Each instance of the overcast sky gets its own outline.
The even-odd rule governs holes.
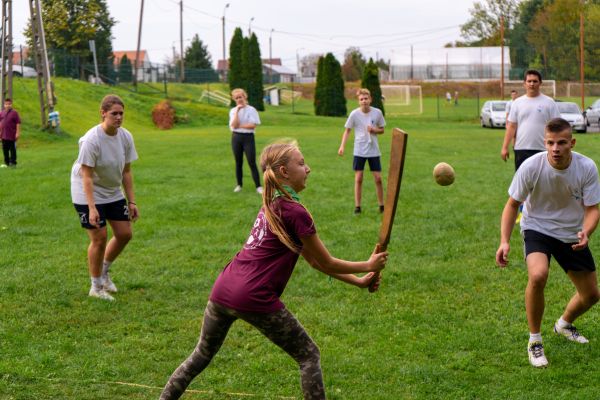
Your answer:
[[[263,58],[269,58],[269,37],[272,37],[272,57],[283,59],[283,64],[296,71],[296,59],[310,53],[333,52],[339,59],[343,58],[344,50],[351,46],[359,47],[366,57],[389,59],[396,52],[410,52],[410,47],[434,49],[442,47],[445,43],[460,39],[459,26],[468,20],[474,0],[307,0],[299,1],[277,0],[215,0],[209,1],[183,0],[183,36],[185,48],[196,33],[207,46],[214,64],[222,57],[222,17],[225,9],[226,46],[228,50],[233,31],[239,25],[246,36],[252,17],[251,28],[258,38]],[[179,54],[180,25],[179,0],[145,0],[141,48],[149,52],[150,62],[161,63],[173,56],[173,46]],[[137,33],[141,0],[107,0],[110,14],[116,21],[113,31],[113,50],[135,50],[137,43]],[[13,31],[15,48],[24,43],[23,31],[29,16],[29,1],[13,1]]]

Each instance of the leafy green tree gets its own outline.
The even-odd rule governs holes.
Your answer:
[[[228,66],[228,77],[230,89],[241,88],[246,89],[245,80],[245,68],[243,56],[244,40],[243,34],[241,28],[237,27],[234,32],[234,34],[230,43],[229,51],[230,51]],[[232,101],[231,105],[235,107],[235,102]]]
[[[191,41],[190,46],[186,48],[185,53],[184,60],[186,68],[203,69],[212,69],[212,61],[210,53],[209,53],[206,45],[204,45],[198,34],[195,34]]]
[[[247,81],[248,103],[260,111],[264,111],[263,90],[263,79],[262,62],[259,44],[256,35],[253,33],[247,40],[247,56],[246,60],[247,70]]]
[[[382,95],[379,79],[379,69],[376,63],[370,58],[368,62],[365,67],[361,83],[361,87],[370,90],[372,100],[371,105],[381,110],[385,116],[385,113]]]
[[[344,81],[342,77],[341,65],[333,55],[332,53],[327,53],[326,56],[319,59],[319,68],[318,75],[321,74],[321,78],[317,77],[319,95],[318,104],[315,98],[315,110],[317,115],[332,116],[345,116],[347,112],[346,101],[344,94]]]
[[[128,58],[125,54],[121,59],[119,65],[118,76],[119,82],[131,82],[133,77],[133,73],[132,64]]]
[[[518,17],[513,28],[508,35],[508,43],[510,47],[512,70],[517,73],[511,73],[511,79],[522,79],[523,72],[533,66],[534,61],[538,56],[538,54],[533,46],[529,43],[528,38],[531,28],[532,22],[536,15],[543,7],[545,0],[526,0],[520,3],[519,8]]]
[[[555,0],[550,4],[538,11],[533,19],[528,37],[529,42],[541,56],[544,75],[556,79],[564,80],[575,79],[579,76],[579,39],[580,3],[576,0]],[[590,4],[588,8],[598,6]]]
[[[342,67],[342,73],[345,81],[349,82],[352,81],[358,81],[362,77],[364,68],[366,64],[364,57],[358,47],[350,47],[345,51],[344,58],[344,63]]]
[[[465,39],[467,44],[471,46],[496,46],[500,45],[500,26],[501,16],[504,16],[504,20],[505,38],[517,19],[519,10],[518,4],[518,0],[486,0],[484,1],[476,1],[470,11],[471,17],[465,24],[461,25],[461,36]]]
[[[107,75],[109,70],[113,68],[112,29],[116,21],[109,14],[106,0],[48,0],[41,2],[46,42],[50,55],[54,57],[55,64],[63,65],[74,64],[78,66],[80,79],[93,72],[93,56],[89,48],[89,40],[95,40],[96,51],[100,74]],[[25,31],[30,49],[32,46],[32,40],[31,21]],[[76,62],[59,60],[62,57],[74,58]],[[91,70],[85,71],[86,66]]]

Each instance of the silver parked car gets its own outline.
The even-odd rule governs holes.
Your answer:
[[[587,130],[587,125],[581,110],[577,104],[573,102],[556,102],[557,105],[562,118],[568,121],[572,127],[575,131],[585,133]]]
[[[499,127],[505,127],[506,123],[506,107],[507,101],[494,100],[490,101],[486,101],[483,106],[481,110],[480,117],[480,122],[482,127],[488,127],[492,128]]]
[[[600,99],[598,99],[589,107],[585,110],[584,115],[585,122],[587,127],[588,126],[596,125],[600,126]]]

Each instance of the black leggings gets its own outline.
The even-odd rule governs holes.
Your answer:
[[[16,141],[8,140],[2,140],[2,145],[5,165],[9,166],[10,165],[17,165]]]
[[[299,365],[301,376],[301,383],[304,399],[316,400],[325,399],[325,393],[320,363],[320,353],[318,347],[310,337],[296,318],[285,308],[273,313],[241,313],[209,301],[205,310],[203,323],[198,344],[190,356],[174,371],[162,392],[160,400],[179,399],[193,379],[205,369],[219,350],[231,326],[236,319],[242,319],[255,327],[265,336],[291,356]]]
[[[248,164],[256,187],[262,186],[260,184],[259,175],[256,162],[256,156],[255,139],[253,133],[240,133],[232,132],[232,150],[234,155],[236,167],[236,178],[238,186],[243,186],[242,180],[243,178],[243,154],[245,153]]]

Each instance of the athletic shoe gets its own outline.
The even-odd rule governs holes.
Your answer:
[[[5,168],[9,167],[5,164],[2,164],[1,166],[0,164],[0,168]]]
[[[104,278],[103,283],[103,287],[104,291],[108,292],[115,293],[117,292],[117,288],[112,281],[109,275],[107,274]]]
[[[355,215],[361,214],[361,207],[359,206],[357,207],[355,207],[354,212]]]
[[[238,185],[234,188],[233,192],[234,191],[236,193],[238,193],[242,191],[242,186]]]
[[[519,212],[515,222],[516,224],[520,224],[520,223],[522,216],[522,212]]]
[[[537,368],[544,368],[548,366],[548,362],[545,356],[543,347],[542,342],[536,341],[537,342],[532,342],[528,344],[528,349],[529,361],[531,365]]]
[[[114,301],[115,299],[103,289],[99,289],[99,290],[93,287],[92,286],[89,292],[89,296],[92,297],[98,298],[103,300]]]
[[[256,192],[260,195],[264,194],[263,193],[263,188],[264,187],[260,186],[256,188]]]
[[[556,322],[554,325],[554,332],[559,335],[563,336],[567,339],[571,341],[584,344],[589,343],[588,339],[581,335],[578,331],[576,327],[572,325],[568,327],[564,328],[559,327]]]

